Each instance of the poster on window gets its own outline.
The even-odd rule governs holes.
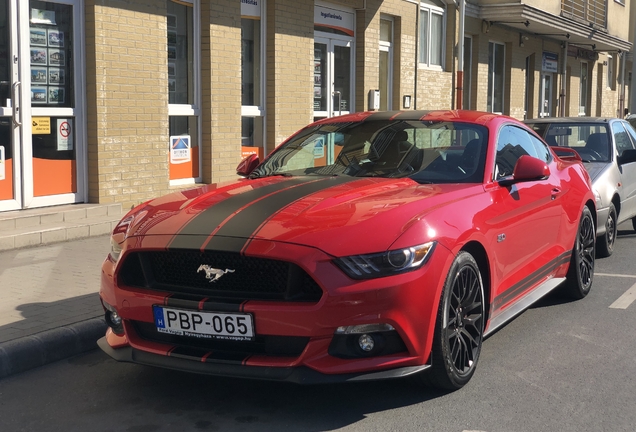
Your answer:
[[[181,136],[170,136],[170,164],[179,164],[189,162],[191,161],[191,156],[190,147],[191,147],[189,135],[185,135]]]

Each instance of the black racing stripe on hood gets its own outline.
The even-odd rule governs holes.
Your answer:
[[[263,196],[301,184],[317,180],[314,178],[298,177],[296,178],[291,178],[285,181],[261,187],[232,196],[208,208],[195,217],[181,229],[168,245],[168,249],[200,249],[203,245],[204,240],[198,235],[204,232],[211,233],[226,219],[231,215],[243,207]]]
[[[283,209],[299,199],[323,190],[349,182],[361,179],[353,177],[328,177],[323,180],[304,184],[286,189],[271,196],[258,201],[239,212],[218,230],[205,247],[206,250],[220,250],[241,252],[246,243],[264,222]]]

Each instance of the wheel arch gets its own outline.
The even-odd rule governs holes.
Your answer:
[[[491,294],[492,290],[491,285],[492,277],[491,279],[490,261],[485,247],[479,242],[475,241],[471,241],[464,245],[461,250],[470,253],[475,260],[479,268],[481,274],[484,291],[485,313],[484,327],[485,329],[489,319],[491,299]]]
[[[619,214],[620,216],[621,206],[621,201],[618,192],[615,192],[612,197],[611,202],[614,206],[616,210],[617,218]]]
[[[598,230],[598,218],[595,203],[590,198],[585,204],[588,208],[592,214],[594,221],[595,225],[595,229]],[[617,212],[618,214],[618,210],[617,208]]]

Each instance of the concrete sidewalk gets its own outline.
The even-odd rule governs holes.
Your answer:
[[[98,293],[100,280],[101,265],[110,250],[109,235],[102,233],[96,236],[24,248],[0,250],[0,378],[36,367],[96,348],[96,342],[104,333],[106,329]]]

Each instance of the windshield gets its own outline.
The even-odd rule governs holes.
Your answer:
[[[568,147],[574,149],[580,155],[583,162],[610,162],[610,150],[609,131],[607,125],[603,123],[570,123],[560,122],[558,123],[543,123],[529,124],[539,135],[543,136],[548,145],[555,147]]]
[[[432,121],[382,121],[378,120],[346,123],[329,123],[307,127],[299,132],[278,149],[251,174],[251,178],[275,175],[292,176],[306,175],[327,176],[342,175],[356,177],[408,177],[423,183],[466,183],[481,182],[483,178],[488,136],[486,127],[469,123]]]

